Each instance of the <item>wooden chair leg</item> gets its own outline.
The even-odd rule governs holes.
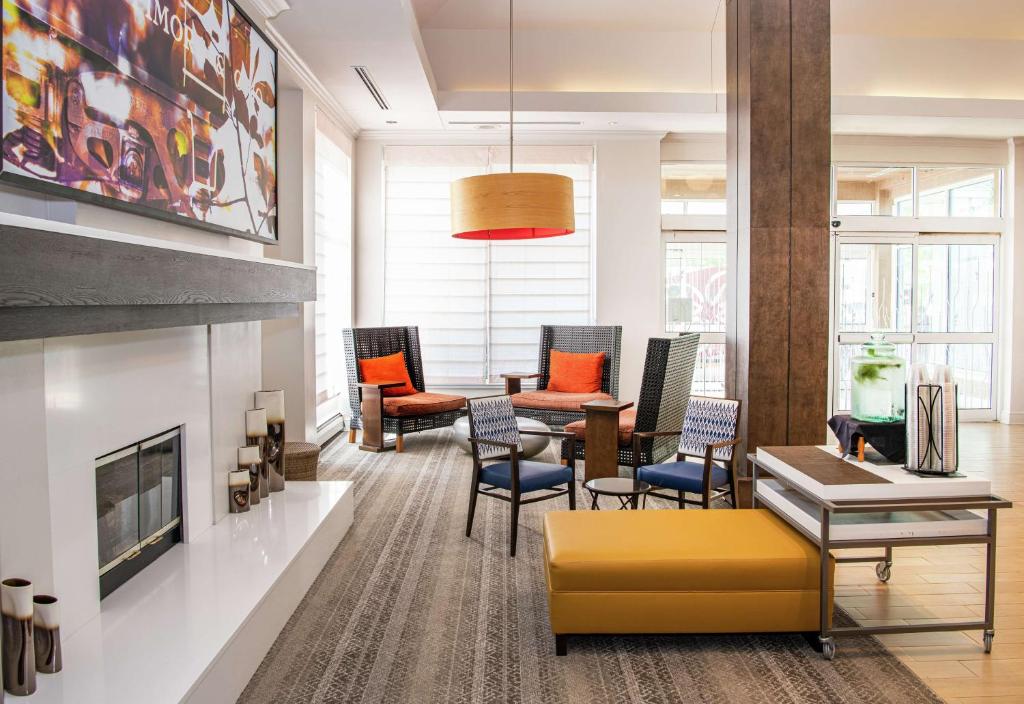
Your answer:
[[[466,533],[466,537],[470,537],[473,525],[478,495],[478,488],[474,480],[474,485],[471,489],[467,520]]]
[[[859,462],[865,462],[865,440],[863,436],[858,439],[857,450],[857,458]]]
[[[520,495],[513,493],[511,499],[511,515],[510,538],[510,557],[515,557],[516,553],[518,521],[520,506]]]
[[[396,439],[395,452],[400,453],[404,451],[404,436],[400,433],[396,435]]]
[[[576,484],[574,479],[570,480],[567,486],[568,491],[568,495],[569,507],[571,511],[575,511],[576,497]]]
[[[355,428],[349,428],[348,439],[349,444],[354,444],[357,440],[357,432]]]
[[[682,490],[678,490],[678,509],[681,510],[685,508],[684,497],[684,493]]]

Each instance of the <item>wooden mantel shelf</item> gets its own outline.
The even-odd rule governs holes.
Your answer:
[[[298,316],[301,302],[316,300],[315,267],[272,259],[245,256],[223,251],[5,213],[0,213],[0,341],[269,319]]]

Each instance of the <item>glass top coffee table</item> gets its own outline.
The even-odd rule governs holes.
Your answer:
[[[584,484],[584,488],[590,492],[592,497],[591,510],[599,510],[598,497],[602,495],[617,497],[621,505],[620,510],[631,509],[637,509],[640,497],[643,496],[645,508],[646,502],[646,496],[651,490],[651,485],[643,481],[617,477],[591,479]]]

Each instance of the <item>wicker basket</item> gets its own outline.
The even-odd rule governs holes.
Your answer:
[[[315,481],[317,477],[317,470],[321,446],[312,443],[300,442],[286,442],[284,446],[286,481]]]

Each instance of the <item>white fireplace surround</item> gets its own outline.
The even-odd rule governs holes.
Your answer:
[[[184,540],[190,542],[227,514],[227,472],[235,468],[237,446],[244,445],[244,411],[252,405],[254,391],[261,388],[260,322],[226,324],[0,343],[0,385],[4,402],[0,408],[0,442],[6,450],[7,460],[0,464],[0,576],[29,578],[40,592],[53,593],[63,601],[64,633],[69,636],[100,612],[95,493],[95,459],[141,439],[180,425],[182,429],[182,492]]]

